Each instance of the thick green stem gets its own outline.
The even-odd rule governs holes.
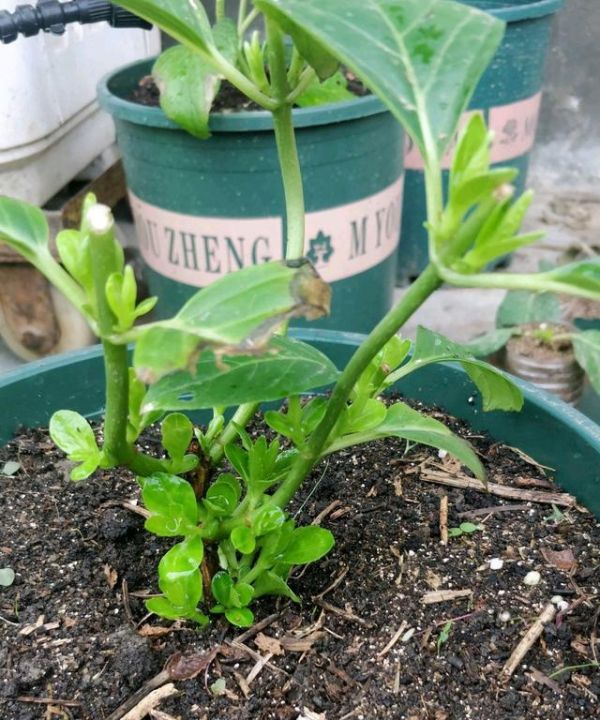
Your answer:
[[[329,400],[325,416],[312,435],[307,446],[299,455],[286,479],[273,496],[273,501],[282,508],[286,506],[321,455],[322,450],[358,378],[378,352],[396,333],[399,329],[423,303],[442,283],[434,266],[430,264],[420,276],[411,286],[397,305],[374,329],[354,354],[342,373]]]
[[[288,82],[285,48],[283,35],[277,23],[267,18],[267,34],[269,66],[273,96],[282,104],[273,113],[273,121],[285,196],[286,210],[286,259],[293,260],[302,257],[304,253],[305,213],[303,183],[293,123],[293,106],[285,101],[291,89]]]
[[[104,425],[104,450],[111,463],[120,464],[127,453],[128,447],[126,437],[128,414],[128,397],[129,377],[127,347],[123,345],[115,345],[107,339],[112,333],[115,321],[115,317],[107,302],[105,290],[108,277],[113,273],[120,270],[115,251],[114,224],[107,207],[99,216],[90,221],[90,249],[96,298],[99,335],[103,345],[106,389],[106,401]],[[103,210],[102,206],[97,206],[93,209]]]
[[[223,20],[225,16],[225,0],[215,0],[215,17],[217,22]]]

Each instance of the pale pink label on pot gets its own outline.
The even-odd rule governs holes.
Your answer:
[[[521,156],[530,151],[534,145],[541,102],[541,92],[529,98],[506,105],[490,108],[488,112],[488,126],[494,134],[491,150],[491,157],[492,163],[506,162]],[[423,170],[423,162],[419,151],[410,138],[406,138],[404,168],[412,170]],[[445,170],[450,168],[457,137],[456,137],[442,160],[442,166]],[[467,111],[461,118],[459,130],[465,126],[469,119],[476,111]]]
[[[173,280],[197,287],[203,287],[228,273],[247,266],[283,258],[283,225],[281,217],[244,218],[200,217],[168,211],[144,202],[130,192],[131,207],[134,215],[141,254],[150,268]],[[306,254],[326,281],[330,282],[354,276],[379,264],[394,253],[399,241],[402,207],[403,177],[381,192],[356,202],[306,215]]]

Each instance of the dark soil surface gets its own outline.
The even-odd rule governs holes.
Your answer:
[[[244,111],[255,111],[264,109],[249,99],[240,91],[227,81],[223,81],[219,92],[211,108],[211,113],[232,113]],[[138,86],[132,94],[132,100],[137,103],[148,106],[159,107],[160,93],[152,76],[148,75],[141,79]],[[370,93],[360,81],[348,71],[345,71],[348,90],[358,97],[362,97]]]
[[[22,434],[1,451],[0,460],[20,463],[13,476],[0,476],[2,523],[0,527],[0,567],[13,567],[17,577],[12,587],[0,588],[0,719],[5,720],[69,719],[103,720],[161,670],[173,653],[205,654],[198,677],[174,683],[180,693],[161,702],[159,720],[410,720],[550,720],[580,720],[599,716],[600,672],[596,666],[600,551],[600,527],[593,516],[577,508],[559,510],[551,505],[502,500],[479,490],[453,489],[425,482],[424,477],[465,475],[455,461],[422,447],[387,440],[339,454],[318,467],[299,502],[299,519],[306,523],[316,521],[333,530],[338,544],[327,558],[297,574],[292,583],[304,604],[265,599],[255,607],[261,633],[245,633],[215,621],[208,630],[146,616],[142,597],[156,591],[156,564],[173,541],[156,539],[143,531],[143,518],[117,504],[137,497],[137,484],[125,473],[104,472],[76,485],[67,479],[69,467],[42,430]],[[451,425],[475,444],[493,482],[539,492],[553,490],[543,469],[514,449],[500,446],[451,419]],[[503,681],[500,670],[527,629],[556,594],[566,601],[509,681]],[[440,499],[448,494],[450,529],[468,521],[482,525],[477,531],[440,543]],[[428,592],[464,590],[463,597],[424,604]],[[532,570],[541,573],[537,586],[522,582]],[[560,667],[581,665],[559,675],[549,678]],[[492,558],[504,561],[500,569],[490,568]]]

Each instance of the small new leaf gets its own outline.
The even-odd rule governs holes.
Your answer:
[[[71,479],[78,481],[86,478],[96,470],[102,459],[102,454],[97,444],[93,430],[85,418],[73,411],[64,410],[54,413],[50,421],[49,430],[53,442],[64,452],[70,460],[82,463],[71,471]]]
[[[142,498],[145,506],[152,514],[146,521],[145,525],[146,529],[159,536],[170,537],[189,535],[195,531],[198,521],[198,511],[196,498],[192,487],[185,479],[165,473],[156,473],[144,479],[142,491]]]

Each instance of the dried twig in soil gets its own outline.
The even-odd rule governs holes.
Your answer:
[[[373,624],[356,615],[352,612],[342,609],[327,602],[321,598],[314,596],[312,599],[315,604],[321,607],[326,611],[330,613],[351,621],[355,622],[366,627],[371,628]]]
[[[280,613],[273,613],[254,625],[249,629],[235,638],[232,642],[243,643],[257,634],[273,623],[279,618]]]
[[[440,497],[440,508],[439,523],[441,542],[444,546],[448,544],[448,496],[445,494]]]
[[[552,603],[548,603],[533,624],[525,634],[514,650],[504,666],[502,670],[501,675],[504,680],[508,680],[513,674],[526,655],[541,635],[544,629],[545,625],[553,621],[556,615],[557,609]]]
[[[178,692],[173,683],[168,683],[154,690],[144,697],[137,705],[124,715],[121,716],[121,720],[142,720],[155,708],[159,705],[161,701],[177,693]]]
[[[472,518],[496,514],[505,512],[520,511],[526,511],[531,509],[530,505],[526,504],[513,504],[511,505],[500,505],[462,512],[458,514],[458,518]]]
[[[21,702],[27,703],[62,706],[65,707],[81,707],[81,702],[74,700],[64,699],[49,697],[20,696],[16,699]]]
[[[424,467],[421,472],[420,479],[427,482],[458,488],[486,492],[499,497],[537,503],[552,504],[565,507],[572,507],[576,505],[576,498],[566,493],[557,493],[519,489],[493,483],[489,483],[485,486],[478,480],[462,474],[450,474],[445,471],[436,470],[429,467]]]
[[[474,592],[469,589],[463,589],[461,590],[446,590],[432,591],[427,593],[421,598],[421,602],[426,605],[466,598],[470,598]]]
[[[349,568],[346,566],[330,585],[328,586],[314,597],[318,598],[322,598],[330,592],[334,590],[342,581],[348,573]]]
[[[405,631],[407,627],[407,623],[406,620],[403,620],[399,628],[390,640],[382,650],[377,654],[377,658],[381,658],[385,657],[398,641]]]

